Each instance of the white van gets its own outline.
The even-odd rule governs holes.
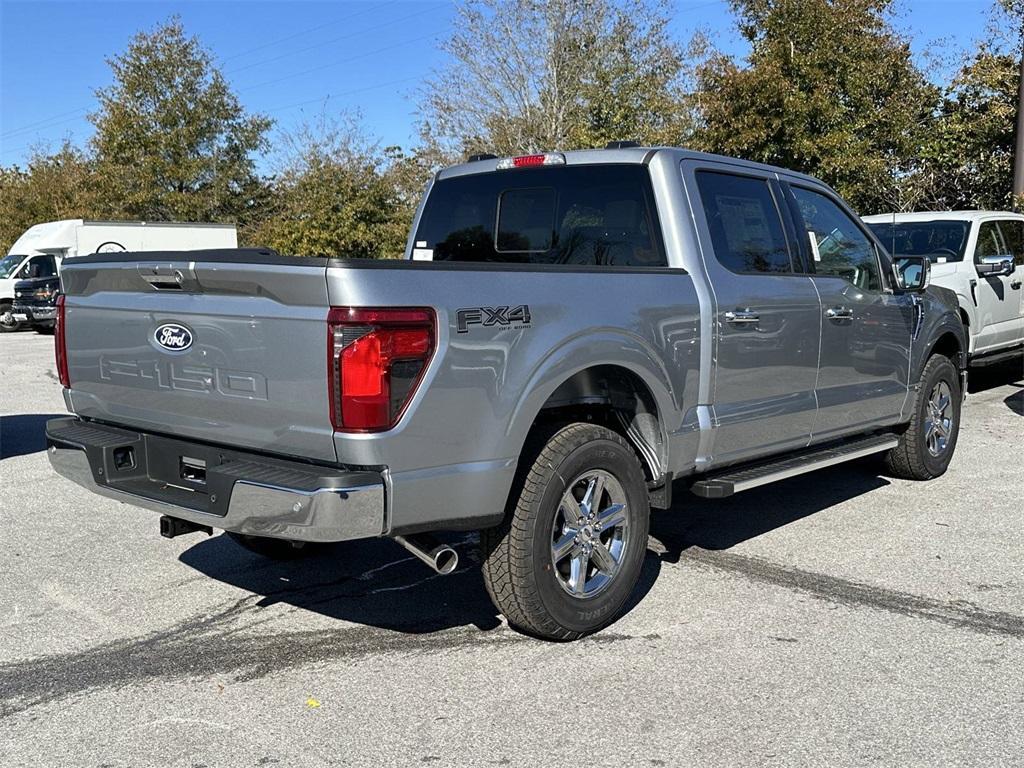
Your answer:
[[[58,275],[62,259],[99,252],[168,250],[173,251],[238,247],[235,225],[196,223],[138,222],[111,222],[74,219],[38,224],[28,229],[12,246],[7,256],[0,260],[0,332],[15,330],[22,324],[12,313],[15,282],[24,279]]]

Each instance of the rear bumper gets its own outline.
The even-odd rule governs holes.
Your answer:
[[[97,494],[197,524],[245,534],[311,542],[329,542],[381,536],[385,529],[385,480],[380,472],[342,470],[286,461],[87,422],[72,417],[51,420],[47,425],[48,456],[55,472]],[[205,465],[202,482],[177,475],[183,456]]]

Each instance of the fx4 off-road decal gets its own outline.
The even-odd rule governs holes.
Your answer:
[[[490,307],[485,306],[457,309],[457,333],[467,333],[471,325],[512,327],[517,328],[528,327],[532,320],[529,305],[519,305],[512,307],[508,306]]]

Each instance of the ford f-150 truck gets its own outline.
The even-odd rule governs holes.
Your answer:
[[[968,343],[969,364],[977,366],[1024,358],[1024,215],[1007,212],[985,211],[950,211],[888,214],[863,217],[876,236],[896,255],[924,255],[931,261],[932,282],[956,293]]]
[[[417,211],[404,261],[286,258],[265,250],[95,254],[65,264],[56,335],[57,368],[71,416],[48,422],[49,457],[56,471],[95,492],[159,512],[163,535],[222,528],[243,545],[271,556],[297,554],[300,544],[390,536],[443,573],[454,569],[458,555],[432,534],[480,529],[484,584],[511,625],[541,637],[572,640],[616,619],[635,586],[647,546],[649,509],[672,507],[672,491],[717,498],[849,459],[878,453],[893,475],[924,480],[941,475],[951,461],[958,435],[966,344],[954,294],[928,285],[928,259],[911,256],[895,260],[833,190],[812,178],[780,169],[681,149],[617,146],[608,149],[502,158],[487,156],[438,172]]]

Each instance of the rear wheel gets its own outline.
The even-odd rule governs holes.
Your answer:
[[[940,476],[946,471],[952,458],[958,438],[962,398],[959,373],[950,359],[941,355],[935,355],[926,364],[916,396],[911,422],[901,437],[899,445],[888,452],[885,457],[886,467],[891,475],[905,479],[926,480]]]
[[[647,545],[649,505],[643,470],[633,450],[618,434],[597,425],[577,423],[563,427],[542,442],[534,443],[516,479],[504,524],[481,534],[484,580],[492,600],[513,627],[548,639],[571,640],[600,629],[616,619],[638,580]]]
[[[263,557],[275,560],[290,560],[305,556],[315,549],[307,543],[275,538],[248,535],[231,532],[225,532],[233,541],[245,549]]]

